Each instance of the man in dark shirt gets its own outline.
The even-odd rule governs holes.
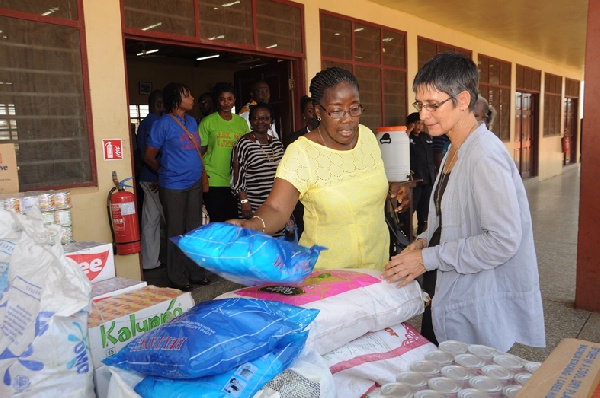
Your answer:
[[[407,118],[407,133],[409,134],[410,146],[410,162],[413,173],[413,178],[422,180],[413,190],[413,207],[417,214],[417,233],[419,234],[426,230],[427,226],[427,220],[429,209],[429,201],[435,179],[435,171],[436,167],[434,161],[432,138],[423,130],[424,124],[420,119],[420,114],[416,112],[411,114]]]

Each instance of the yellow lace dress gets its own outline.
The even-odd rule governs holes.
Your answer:
[[[347,151],[334,150],[301,137],[288,147],[278,168],[276,176],[289,182],[297,188],[300,193],[300,200],[305,207],[304,219],[305,229],[300,241],[301,245],[309,247],[315,244],[327,247],[321,254],[315,268],[320,269],[360,268],[381,269],[389,260],[389,235],[384,215],[384,207],[388,189],[388,185],[379,147],[374,134],[367,127],[360,125],[358,141],[355,148]]]

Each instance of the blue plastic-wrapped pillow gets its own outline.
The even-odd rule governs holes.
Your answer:
[[[221,374],[271,352],[281,339],[287,339],[303,332],[314,319],[319,311],[272,301],[235,298],[231,299],[215,300],[199,303],[189,311],[131,341],[116,354],[103,360],[105,364],[149,375],[180,379],[186,379]]]
[[[168,379],[150,376],[143,379],[135,388],[135,392],[145,398],[161,398],[165,397],[178,398],[191,398],[201,396],[205,398],[250,398],[277,375],[289,367],[290,363],[299,355],[307,338],[308,332],[303,332],[290,335],[279,341],[272,351],[254,360],[243,364],[220,375],[208,376],[196,379]]]
[[[278,283],[293,284],[302,282],[312,271],[320,253],[325,248],[317,245],[310,248],[303,247],[295,243],[277,239],[263,233],[226,223],[215,222],[202,226],[186,234],[172,238],[173,242],[180,247],[184,253],[199,265],[229,280],[248,286],[262,285],[268,283]]]

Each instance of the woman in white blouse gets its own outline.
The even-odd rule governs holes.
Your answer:
[[[414,104],[432,136],[449,135],[451,146],[442,164],[430,201],[428,229],[400,254],[392,258],[385,268],[384,277],[389,281],[405,285],[426,271],[437,270],[437,284],[432,304],[433,329],[438,342],[452,339],[491,346],[506,352],[515,342],[536,347],[545,347],[545,330],[538,271],[529,206],[525,190],[514,162],[502,142],[473,116],[473,108],[478,96],[478,70],[473,61],[455,53],[443,53],[435,56],[419,70],[412,84],[417,100]]]

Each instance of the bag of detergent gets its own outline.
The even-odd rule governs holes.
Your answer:
[[[312,271],[320,253],[325,248],[317,245],[310,248],[306,248],[295,243],[274,238],[266,234],[227,223],[213,223],[200,227],[186,234],[171,238],[174,243],[179,246],[184,253],[200,266],[234,282],[249,286],[262,285],[268,283],[278,283],[293,284],[302,282]]]
[[[87,341],[87,320],[91,307],[91,284],[77,263],[65,256],[60,241],[60,226],[44,227],[41,214],[38,209],[31,209],[27,216],[0,209],[0,397],[88,397],[93,395],[93,368]]]
[[[319,311],[272,301],[236,298],[234,299],[214,300],[200,303],[187,312],[133,340],[116,354],[103,360],[104,364],[149,375],[179,379],[188,379],[221,374],[271,352],[281,340],[288,341],[304,331],[317,315]]]
[[[221,374],[194,379],[182,380],[168,379],[157,377],[147,377],[135,387],[135,392],[145,398],[160,398],[164,397],[189,398],[197,397],[200,391],[203,398],[250,398],[266,384],[281,372],[285,370],[300,353],[307,338],[308,332],[301,332],[288,335],[278,341],[273,350],[249,362],[244,363],[237,367]]]

